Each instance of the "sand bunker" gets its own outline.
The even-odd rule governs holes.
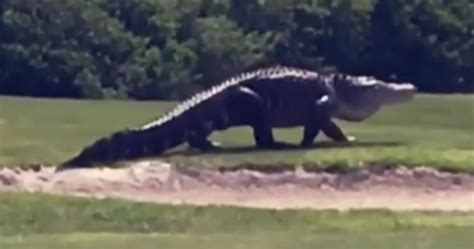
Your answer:
[[[307,172],[303,170],[289,170],[280,172],[266,173],[253,170],[238,169],[225,171],[182,168],[158,161],[138,162],[126,168],[116,169],[105,168],[71,170],[55,173],[53,167],[43,167],[35,171],[17,168],[11,169],[6,168],[0,169],[0,191],[15,191],[38,192],[100,198],[111,197],[137,201],[178,204],[211,205],[230,205],[248,207],[281,209],[294,208],[333,209],[343,210],[361,208],[385,208],[393,210],[423,210],[474,211],[474,175],[461,173],[449,173],[427,168],[419,168],[412,170],[406,168],[384,169],[375,167],[353,170],[344,173],[314,172]]]

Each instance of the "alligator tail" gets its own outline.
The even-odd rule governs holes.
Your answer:
[[[101,138],[83,149],[78,155],[62,163],[58,169],[60,170],[83,167],[92,167],[97,164],[105,164],[123,160],[133,160],[141,157],[161,155],[166,150],[184,143],[186,139],[186,128],[176,124],[182,122],[174,122],[177,120],[171,120],[158,126],[147,129],[124,129]]]
[[[137,128],[121,130],[106,137],[101,138],[85,148],[76,156],[61,164],[58,170],[81,167],[90,167],[98,163],[106,163],[121,160],[128,160],[135,159],[139,157],[159,155],[166,150],[178,146],[186,141],[189,129],[193,126],[204,121],[211,123],[220,117],[222,102],[226,95],[224,91],[267,71],[263,70],[258,70],[250,73],[243,73],[227,80],[207,90],[196,94],[192,97],[178,105],[160,118],[154,121]]]

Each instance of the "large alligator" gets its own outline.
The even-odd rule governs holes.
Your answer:
[[[223,82],[195,95],[181,103],[160,118],[137,128],[127,128],[100,139],[84,149],[80,154],[62,164],[62,168],[89,166],[94,164],[134,159],[145,156],[155,156],[184,143],[201,150],[211,150],[219,147],[218,143],[208,140],[208,136],[214,131],[239,126],[247,126],[252,127],[256,148],[275,148],[282,145],[273,138],[272,128],[304,126],[303,138],[299,144],[303,147],[311,146],[320,131],[335,141],[351,141],[356,138],[345,135],[331,118],[357,122],[363,121],[377,112],[382,105],[406,102],[414,96],[416,89],[412,84],[387,83],[368,76],[352,76],[333,73],[327,74],[291,67],[276,66],[242,73],[228,79]]]

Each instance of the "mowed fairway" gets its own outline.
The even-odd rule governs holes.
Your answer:
[[[474,170],[474,97],[470,95],[426,95],[420,94],[412,102],[402,105],[386,107],[373,117],[362,123],[339,122],[348,134],[358,137],[359,141],[350,145],[330,142],[321,134],[314,148],[277,151],[257,151],[253,149],[254,142],[250,128],[236,128],[212,134],[212,138],[223,143],[226,149],[218,153],[209,154],[189,153],[178,147],[168,159],[182,161],[197,165],[215,165],[236,164],[244,162],[269,164],[279,162],[313,162],[324,164],[360,165],[360,162],[374,162],[387,164],[426,165],[436,167]],[[141,125],[159,116],[177,103],[167,102],[86,101],[80,100],[42,99],[9,97],[1,96],[0,101],[0,162],[9,165],[34,162],[47,163],[59,163],[77,153],[84,147],[100,137],[122,128]],[[281,129],[275,131],[276,139],[298,144],[302,135],[302,129]]]
[[[387,249],[444,249],[448,248],[465,249],[471,249],[474,242],[471,238],[473,230],[455,229],[451,231],[447,230],[433,231],[418,231],[383,233],[377,232],[370,234],[341,234],[327,233],[312,235],[306,235],[287,233],[275,233],[259,232],[250,235],[234,234],[219,234],[197,235],[175,234],[137,234],[105,233],[83,233],[60,235],[39,235],[15,237],[4,237],[0,243],[1,249],[15,249],[19,248],[30,249],[58,249],[62,248],[75,249],[107,248],[122,249],[168,248],[175,249],[189,248],[202,249],[220,249],[224,248],[235,249],[241,248],[254,249],[279,249],[288,248],[311,249],[316,248],[339,249],[364,249],[368,248]]]
[[[366,210],[342,212],[332,211],[294,210],[262,210],[228,207],[203,207],[159,205],[110,200],[95,200],[65,197],[55,197],[42,194],[0,194],[0,247],[4,249],[16,248],[47,249],[71,248],[124,248],[194,248],[198,249],[227,248],[269,249],[278,248],[350,248],[354,249],[377,248],[437,249],[452,248],[461,249],[473,248],[474,216],[468,213],[414,212],[403,212],[397,213],[380,210]]]

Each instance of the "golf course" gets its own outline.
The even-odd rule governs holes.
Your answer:
[[[88,198],[27,191],[26,187],[0,193],[0,248],[101,248],[106,247],[127,248],[147,248],[158,245],[165,248],[288,248],[366,248],[370,246],[378,248],[471,248],[473,243],[474,217],[472,210],[449,210],[423,209],[423,203],[415,210],[393,210],[382,208],[350,208],[341,211],[337,208],[257,208],[234,205],[202,205],[155,203],[151,200],[132,201],[126,198]],[[330,169],[334,175],[350,170],[381,165],[387,169],[427,167],[442,172],[466,175],[469,182],[474,171],[474,98],[470,95],[440,95],[418,94],[414,100],[406,104],[386,107],[372,118],[362,123],[339,123],[346,133],[357,137],[357,141],[350,143],[335,143],[320,135],[314,147],[305,149],[293,148],[275,151],[254,149],[250,128],[239,128],[214,133],[211,138],[222,143],[224,149],[211,153],[193,152],[182,146],[164,155],[142,160],[164,161],[171,165],[178,164],[188,169],[245,168],[265,172],[274,167],[273,171],[294,170],[295,165],[303,165],[305,170]],[[142,102],[75,100],[11,97],[1,96],[0,101],[0,155],[3,171],[15,171],[21,181],[22,174],[17,171],[30,171],[31,165],[39,165],[46,169],[54,167],[97,139],[119,129],[140,125],[156,118],[174,106],[176,102]],[[277,140],[296,144],[301,136],[301,129],[282,129],[275,132]],[[467,182],[460,197],[473,204],[472,184]],[[2,175],[0,189],[12,184],[7,175]]]
[[[192,249],[474,249],[474,0],[161,0],[1,0],[0,14],[0,249],[126,249],[131,248]]]

